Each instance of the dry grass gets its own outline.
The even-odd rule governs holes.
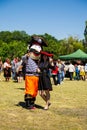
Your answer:
[[[4,81],[0,81],[0,130],[87,130],[87,81],[64,81],[64,83],[60,86],[54,86],[53,84],[53,90],[51,93],[51,101],[52,105],[51,105],[49,110],[48,111],[44,111],[41,107],[36,108],[35,110],[29,110],[25,109],[24,98],[24,80],[23,83],[16,83],[11,80],[9,81],[11,82],[6,82],[3,80]],[[38,94],[37,98],[36,103],[38,106],[40,106],[44,107],[45,103],[44,102]]]

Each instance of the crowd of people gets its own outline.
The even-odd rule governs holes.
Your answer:
[[[18,82],[22,82],[23,74],[22,75],[22,70],[23,69],[19,70],[19,66],[21,65],[22,60],[21,59],[17,57],[18,58],[14,58],[12,61],[8,58],[7,57],[3,63],[1,57],[0,60],[0,73],[3,72],[3,75],[5,79],[5,81],[9,81],[10,79],[14,80]]]
[[[64,78],[70,78],[70,80],[86,80],[87,78],[87,63],[83,64],[80,64],[76,63],[72,64],[72,62],[69,62],[67,65],[63,60],[62,62],[59,58],[58,60],[54,61],[54,65],[55,67],[53,69],[49,68],[49,72],[48,72],[50,76],[51,77],[52,77],[54,85],[60,85],[64,80]],[[7,57],[5,61],[3,64],[1,57],[0,60],[0,74],[1,74],[2,70],[4,74],[3,75],[5,79],[5,81],[9,81],[9,79],[12,79],[18,82],[22,82],[23,79],[25,79],[25,73],[24,69],[25,69],[24,65],[24,61],[23,64],[23,66],[24,68],[20,68],[20,66],[22,63],[22,58],[17,57],[12,60],[12,61],[8,58]]]
[[[72,64],[72,62],[69,62],[67,66],[64,61],[62,61],[59,59],[55,61],[54,61],[52,56],[49,56],[49,53],[46,52],[41,55],[41,58],[37,64],[36,62],[34,66],[34,64],[30,58],[29,58],[27,53],[25,56],[26,57],[24,60],[24,56],[21,58],[14,58],[11,62],[9,58],[6,58],[5,62],[3,64],[1,57],[0,60],[0,75],[3,70],[3,75],[5,79],[6,82],[10,80],[10,77],[13,81],[14,80],[19,83],[23,81],[24,78],[25,82],[26,90],[25,97],[26,105],[27,107],[31,107],[30,104],[32,104],[32,108],[36,107],[33,105],[35,105],[34,101],[36,100],[37,92],[38,91],[39,93],[39,94],[46,103],[44,110],[48,110],[49,106],[51,105],[50,100],[50,91],[52,91],[52,83],[56,86],[61,85],[64,81],[64,79],[68,77],[71,80],[81,80],[85,81],[87,78],[87,63],[84,64],[86,65],[80,64],[76,64],[78,63]],[[36,93],[32,101],[27,102],[27,98],[29,98],[26,96],[28,92],[28,85],[30,88],[31,84],[33,85],[35,90],[35,84],[37,84],[38,88],[37,86],[38,90],[36,89]],[[32,75],[34,79],[33,82],[32,82],[30,74],[31,75]],[[38,70],[37,71],[37,72],[33,74],[34,69]],[[33,68],[31,67],[30,69],[30,64],[33,64]],[[27,76],[30,76],[30,80],[29,77],[27,80]],[[26,74],[26,81],[25,78],[25,72]],[[29,73],[29,71],[31,72],[33,73]],[[26,72],[24,71],[25,69],[26,71]],[[65,75],[69,74],[68,75],[68,76]],[[52,82],[51,80],[52,78]],[[26,66],[28,67],[25,67]],[[37,77],[39,78],[36,78]],[[32,91],[31,92],[32,94]]]
[[[56,86],[61,85],[64,81],[64,79],[68,76],[69,79],[72,80],[84,80],[84,82],[87,78],[87,63],[85,63],[85,65],[81,62],[79,65],[77,62],[71,63],[73,62],[69,62],[67,65],[66,62],[62,61],[59,59],[55,61],[53,58],[53,54],[43,51],[43,46],[47,46],[47,45],[42,38],[38,37],[34,36],[36,37],[32,37],[32,41],[31,39],[29,50],[27,52],[22,58],[16,57],[11,60],[8,57],[3,63],[1,57],[0,59],[0,75],[3,70],[3,75],[5,79],[6,83],[7,82],[11,79],[19,83],[21,83],[24,79],[25,81],[25,93],[24,97],[26,108],[31,109],[35,109],[35,105],[36,97],[39,91],[39,94],[46,104],[45,105],[44,110],[48,110],[50,105],[51,105],[50,98],[50,91],[53,91],[51,77],[53,80],[53,84]]]

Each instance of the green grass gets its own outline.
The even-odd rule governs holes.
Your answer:
[[[24,104],[24,81],[21,83],[16,83],[11,80],[9,82],[5,82],[3,77],[3,81],[0,81],[0,130],[87,130],[87,81],[71,81],[65,80],[63,84],[59,86],[54,86],[53,84],[53,90],[51,93],[51,101],[52,105],[50,106],[49,110],[46,111],[42,109],[38,108],[37,108],[34,110],[29,110],[25,109]],[[39,107],[40,106],[44,107],[45,103],[38,94],[35,104],[36,103]]]

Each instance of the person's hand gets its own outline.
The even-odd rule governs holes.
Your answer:
[[[53,60],[50,56],[49,61],[49,62],[53,62]]]
[[[52,58],[50,56],[49,61],[52,66],[54,66],[54,63]]]
[[[41,72],[39,68],[38,69],[37,67],[36,72],[40,73]]]

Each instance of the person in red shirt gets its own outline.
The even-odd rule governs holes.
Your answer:
[[[54,70],[53,68],[52,70],[51,74],[52,72],[52,76],[54,84],[55,85],[57,85],[57,81],[56,77],[57,79],[58,70],[58,66],[56,64],[56,60],[54,63],[55,68],[54,66]]]

